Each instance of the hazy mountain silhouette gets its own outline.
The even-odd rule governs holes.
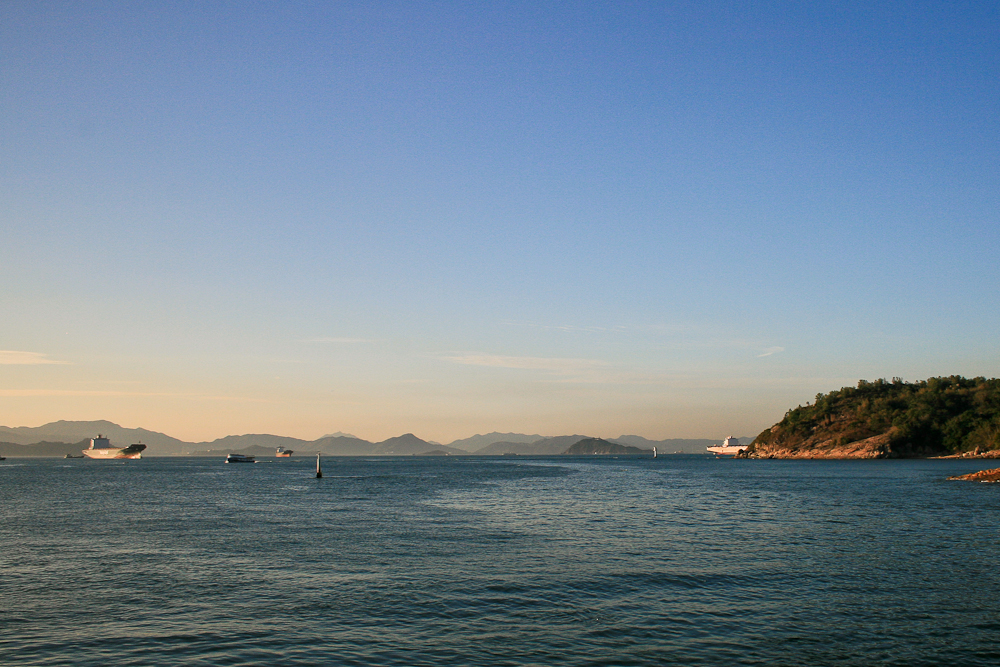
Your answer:
[[[241,448],[207,449],[209,450],[195,450],[188,453],[187,456],[210,457],[224,457],[230,454],[240,454],[251,455],[260,458],[275,458],[276,449],[274,448],[251,445]]]
[[[90,443],[88,439],[76,443],[54,442],[39,442],[25,445],[0,441],[0,456],[23,457],[63,457],[67,454],[74,456],[81,455],[82,450],[88,448]]]
[[[583,435],[569,435],[543,439],[529,443],[507,442],[495,442],[475,452],[478,455],[500,455],[510,453],[529,455],[545,455],[560,454],[572,445],[581,440],[590,437]]]
[[[350,456],[373,455],[375,446],[374,444],[368,441],[350,436],[335,436],[326,436],[309,444],[308,447],[313,451],[318,451],[328,455],[339,456]]]
[[[41,441],[71,443],[88,440],[102,434],[110,438],[114,446],[123,447],[139,442],[148,445],[144,455],[166,455],[179,454],[191,444],[164,434],[140,428],[134,429],[124,428],[106,420],[88,421],[65,421],[61,420],[38,427],[19,427],[13,428],[0,426],[0,440],[23,445],[37,443]]]
[[[614,455],[639,454],[652,455],[652,449],[644,449],[609,441],[599,438],[585,438],[575,443],[561,453],[568,455]]]
[[[469,452],[476,452],[496,442],[519,443],[532,443],[544,439],[544,436],[512,433],[505,433],[494,432],[482,435],[478,434],[468,438],[453,441],[447,446],[465,450]]]
[[[309,447],[313,442],[295,438],[265,434],[244,434],[223,437],[210,442],[195,443],[194,447],[200,450],[222,450],[227,449],[234,450],[247,447],[256,447],[274,450],[278,447],[295,450]]]
[[[352,434],[337,431],[339,432],[324,435],[319,439],[334,438],[348,438],[358,440],[362,440]]]
[[[430,443],[417,437],[412,432],[377,443],[374,448],[374,455],[417,455],[427,453],[431,451],[439,451],[452,454],[469,454],[464,450]]]

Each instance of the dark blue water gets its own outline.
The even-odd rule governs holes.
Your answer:
[[[945,476],[990,467],[982,461],[739,461],[671,457],[649,458],[325,458],[325,478],[313,479],[313,460],[271,460],[252,465],[227,465],[216,459],[147,459],[136,461],[10,459],[0,464],[0,663],[7,665],[265,665],[724,665],[1000,665],[1000,486],[946,481]]]

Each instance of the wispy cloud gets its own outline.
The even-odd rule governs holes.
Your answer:
[[[318,338],[307,339],[302,342],[317,343],[348,344],[355,344],[372,343],[375,341],[368,339],[344,337],[316,337]]]
[[[598,360],[571,358],[556,358],[534,357],[508,356],[479,353],[467,353],[444,356],[443,358],[454,363],[465,365],[505,368],[536,370],[565,373],[574,373],[608,367],[608,363]]]
[[[56,364],[67,364],[70,362],[49,359],[48,355],[34,352],[22,351],[0,350],[0,365],[33,365]]]
[[[534,376],[533,381],[555,386],[569,387],[590,385],[647,387],[652,388],[659,387],[673,390],[683,387],[696,389],[705,388],[715,388],[715,383],[721,388],[731,388],[731,375],[727,373],[725,380],[704,377],[702,373],[695,374],[635,368],[593,359],[507,356],[481,353],[457,353],[441,357],[447,361],[459,364],[495,368],[518,369],[543,372],[542,377]]]
[[[784,347],[774,346],[765,349],[762,353],[757,355],[757,358],[767,357],[784,351],[785,349]]]
[[[544,331],[623,334],[674,336],[684,334],[694,335],[701,329],[691,324],[615,324],[606,323],[586,325],[572,324],[558,324],[508,320],[501,323],[505,326],[522,327]]]
[[[176,398],[207,401],[226,401],[260,403],[270,403],[270,400],[243,397],[191,394],[162,392],[137,392],[106,390],[68,390],[46,389],[10,389],[8,390],[0,390],[0,397],[137,397]]]
[[[605,326],[556,325],[532,323],[533,322],[520,322],[508,321],[503,324],[507,326],[514,326],[545,330],[569,332],[586,332],[590,333],[607,332],[622,332],[627,330],[627,327],[621,325]]]

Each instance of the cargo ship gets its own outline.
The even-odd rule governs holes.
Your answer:
[[[87,457],[93,459],[140,459],[142,451],[146,449],[146,445],[139,443],[130,445],[124,448],[113,447],[109,438],[99,434],[97,438],[90,439],[90,448],[82,450],[82,454]]]
[[[740,445],[738,439],[729,435],[721,446],[710,446],[706,450],[720,456],[734,456],[743,450],[747,449],[747,445]]]
[[[290,457],[294,450],[287,450],[283,447],[277,447],[275,457]]]

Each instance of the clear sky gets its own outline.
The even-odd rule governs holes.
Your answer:
[[[531,2],[3,2],[0,15],[0,424],[36,426],[49,421],[105,419],[194,441],[260,431],[312,439],[337,430],[376,440],[408,432],[441,442],[491,431],[660,438],[754,435],[815,395],[867,378],[1000,375],[1000,6],[995,2]]]

